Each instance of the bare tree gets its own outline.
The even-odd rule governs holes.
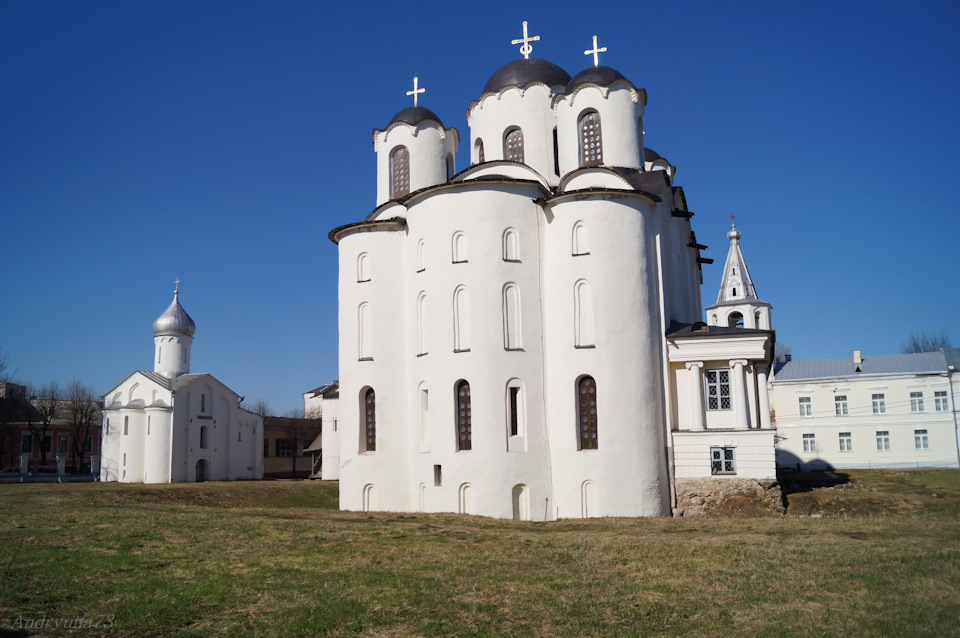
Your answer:
[[[270,413],[270,408],[268,402],[263,399],[258,399],[249,403],[245,401],[239,403],[241,408],[258,415],[266,419]]]
[[[64,406],[64,392],[54,380],[40,387],[35,396],[31,396],[31,402],[37,413],[38,421],[28,420],[28,426],[30,431],[40,448],[41,456],[41,465],[46,465],[47,447],[45,443],[48,431],[54,421],[60,417]]]
[[[0,348],[0,382],[6,382],[11,381],[9,373],[9,356],[7,352]]]
[[[66,387],[65,396],[64,412],[69,422],[72,434],[72,462],[81,472],[85,463],[84,458],[87,450],[91,445],[92,433],[97,425],[101,423],[102,405],[91,387],[84,384],[76,378]]]
[[[775,358],[775,362],[785,362],[787,356],[792,354],[793,350],[792,347],[782,343],[777,343],[774,350]]]
[[[936,352],[943,348],[948,348],[952,347],[950,339],[946,332],[941,330],[939,333],[922,331],[919,333],[914,332],[910,336],[908,340],[901,345],[901,352],[905,354],[928,352]]]
[[[291,478],[296,477],[297,465],[297,460],[301,454],[302,448],[310,443],[320,428],[320,418],[305,417],[303,409],[296,409],[287,412],[281,421],[283,430],[292,444],[293,451],[292,455]]]

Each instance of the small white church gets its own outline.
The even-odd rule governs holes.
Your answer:
[[[683,189],[675,183],[676,166],[643,145],[646,91],[597,59],[603,49],[594,40],[592,65],[574,76],[546,60],[531,58],[525,22],[522,56],[493,73],[467,111],[472,164],[457,173],[454,159],[461,135],[419,104],[416,78],[413,103],[372,134],[377,161],[376,208],[364,219],[329,232],[339,251],[340,507],[346,510],[462,513],[537,521],[598,516],[656,516],[697,512],[734,490],[779,501],[767,384],[774,344],[769,305],[757,298],[739,247],[740,232],[733,228],[719,296],[703,323],[700,292],[702,256]]]
[[[263,418],[239,407],[241,397],[208,373],[190,374],[191,350],[196,324],[180,304],[177,289],[172,303],[153,323],[155,348],[154,371],[135,371],[117,386],[104,395],[102,439],[101,481],[156,483],[187,482],[211,480],[261,479],[263,474]]]

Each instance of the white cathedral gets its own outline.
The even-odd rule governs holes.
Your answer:
[[[213,480],[258,479],[263,476],[263,418],[239,407],[241,397],[208,373],[190,374],[191,350],[196,324],[183,308],[175,289],[173,302],[153,323],[155,348],[154,371],[135,371],[104,396],[100,481],[162,483]]]
[[[720,489],[775,489],[775,452],[766,387],[774,343],[769,304],[758,300],[739,248],[740,232],[733,228],[720,293],[703,323],[700,293],[702,258],[682,187],[674,185],[675,167],[643,144],[645,92],[612,68],[599,65],[594,41],[593,65],[573,77],[549,61],[532,58],[526,32],[522,57],[496,70],[467,110],[472,165],[457,173],[453,161],[461,138],[433,112],[415,103],[372,134],[377,160],[377,207],[363,220],[330,231],[339,251],[340,507],[346,510],[464,513],[538,521],[595,516],[657,516],[696,510]]]

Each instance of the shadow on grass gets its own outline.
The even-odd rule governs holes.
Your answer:
[[[790,495],[810,492],[823,488],[831,488],[850,483],[850,475],[830,470],[803,470],[797,471],[779,470],[776,475],[781,488],[784,506],[788,508]]]

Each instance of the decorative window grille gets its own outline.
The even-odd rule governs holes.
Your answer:
[[[719,370],[711,370],[705,371],[705,377],[707,389],[707,406],[708,410],[726,410],[731,409],[730,378],[730,374],[728,369],[723,369]]]
[[[365,394],[365,450],[371,452],[376,450],[376,400],[374,391],[371,387]]]
[[[409,194],[410,190],[410,158],[408,148],[401,146],[392,151],[390,158],[390,194],[392,200]]]
[[[457,434],[457,450],[460,451],[472,450],[472,410],[470,390],[470,384],[466,381],[459,381],[456,387],[456,394],[457,416],[456,420]]]
[[[711,474],[715,475],[726,474],[736,474],[735,455],[735,448],[724,447],[722,448],[710,448],[711,458]]]
[[[579,121],[579,125],[581,164],[582,167],[601,165],[603,163],[600,118],[599,114],[595,112],[591,112],[583,115]]]
[[[578,383],[578,420],[580,450],[593,449],[598,449],[597,389],[595,380],[589,376],[583,376]]]
[[[523,134],[521,129],[514,129],[507,134],[504,143],[504,158],[509,161],[524,162],[524,143]]]

